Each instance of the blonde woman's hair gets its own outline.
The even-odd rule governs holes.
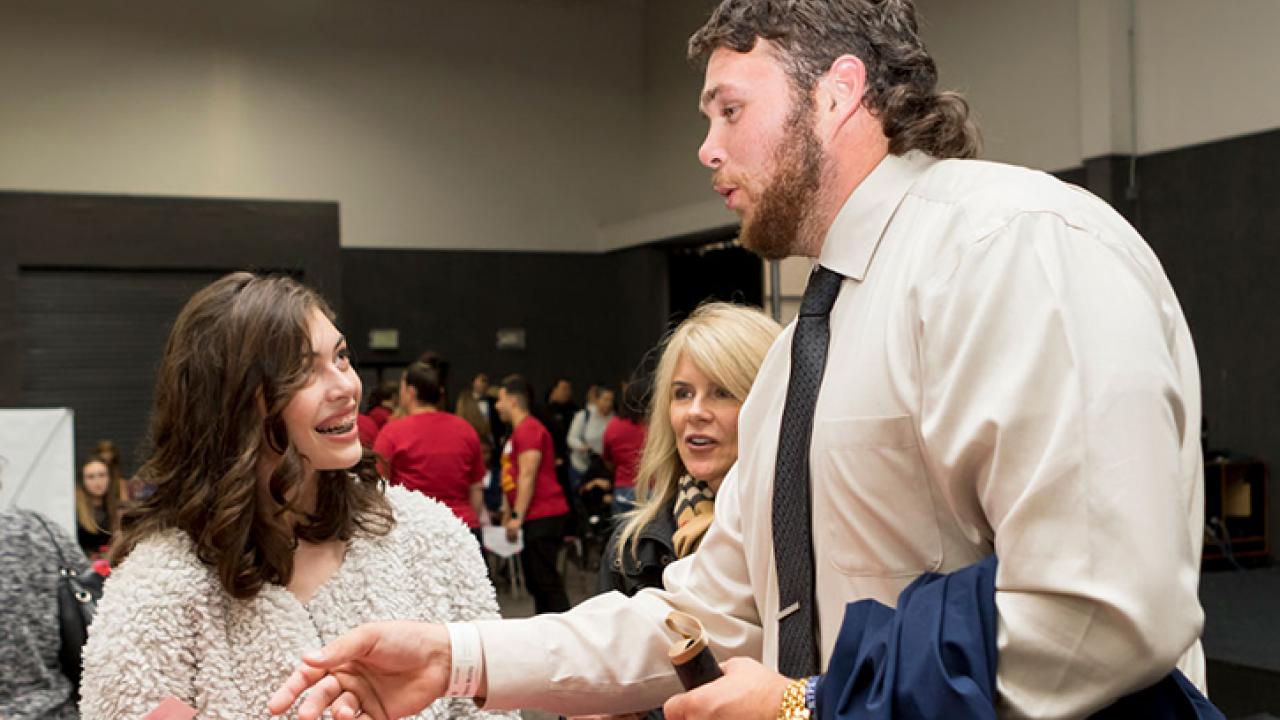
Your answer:
[[[665,338],[662,355],[655,372],[648,427],[635,484],[636,506],[622,518],[616,550],[619,560],[628,546],[635,557],[634,542],[640,531],[671,503],[677,493],[679,478],[687,472],[678,456],[677,441],[670,419],[671,388],[679,358],[684,355],[702,372],[741,403],[747,396],[765,356],[781,328],[776,322],[757,308],[722,302],[709,302],[700,306]]]

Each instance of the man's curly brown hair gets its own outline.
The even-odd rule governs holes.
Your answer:
[[[287,585],[292,575],[295,541],[348,540],[358,533],[381,535],[391,530],[394,519],[371,453],[366,451],[354,469],[318,472],[314,508],[310,514],[288,503],[289,494],[303,479],[303,457],[290,445],[282,414],[294,395],[308,383],[312,365],[309,320],[316,309],[333,320],[333,312],[316,292],[289,278],[239,272],[225,276],[195,294],[180,313],[171,332],[157,374],[150,433],[152,453],[138,474],[155,492],[124,515],[112,560],[120,563],[142,539],[158,531],[175,528],[184,531],[194,543],[198,557],[214,569],[224,590],[236,598],[254,597],[267,582]],[[258,475],[259,458],[269,449],[283,458],[263,488]]]
[[[920,38],[913,0],[723,0],[705,25],[689,39],[689,59],[705,62],[716,49],[725,48],[742,53],[751,52],[759,38],[767,39],[778,50],[795,90],[805,98],[840,55],[851,54],[859,58],[867,70],[867,87],[862,103],[880,119],[892,153],[898,156],[916,148],[938,158],[976,158],[981,148],[980,135],[962,95],[937,90],[937,68]]]

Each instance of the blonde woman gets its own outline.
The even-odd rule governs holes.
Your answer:
[[[713,518],[715,493],[737,458],[737,415],[764,358],[781,327],[758,309],[714,301],[700,306],[670,334],[655,373],[648,433],[641,455],[636,482],[636,508],[623,516],[603,558],[600,589],[621,591],[629,595],[645,587],[660,587],[664,566],[695,551]]]

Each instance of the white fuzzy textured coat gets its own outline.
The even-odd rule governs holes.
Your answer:
[[[364,622],[395,619],[439,622],[499,617],[496,599],[474,538],[446,506],[398,487],[386,491],[396,518],[395,528],[386,536],[351,540],[342,565],[305,606],[283,586],[269,584],[252,599],[239,600],[223,591],[212,569],[197,559],[190,537],[178,530],[166,531],[142,541],[110,578],[85,650],[81,710],[83,720],[140,718],[171,694],[198,709],[198,718],[267,718],[266,701],[289,675],[302,653],[316,648]],[[519,717],[514,714],[480,712],[470,700],[440,700],[416,718]]]

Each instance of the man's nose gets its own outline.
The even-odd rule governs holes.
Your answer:
[[[714,131],[709,131],[698,151],[698,156],[699,160],[704,166],[717,171],[723,164],[725,154],[721,145],[715,135]]]

